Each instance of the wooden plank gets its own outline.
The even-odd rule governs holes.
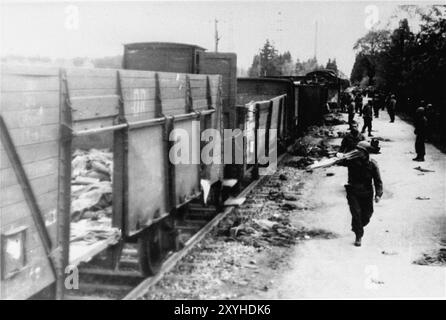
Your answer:
[[[158,73],[153,71],[137,70],[123,69],[125,70],[120,70],[121,75],[121,79],[134,78],[154,78],[155,73]]]
[[[72,127],[74,131],[87,130],[91,129],[100,128],[111,126],[113,125],[113,121],[114,117],[110,117],[108,118],[90,119],[79,121],[74,122]]]
[[[10,134],[14,143],[16,147],[34,144],[37,143],[48,142],[53,141],[58,139],[59,131],[59,125],[50,124],[52,125],[43,125],[38,127],[24,128],[18,128],[10,130]]]
[[[124,111],[125,115],[137,114],[149,112],[150,113],[155,113],[155,102],[154,97],[153,99],[139,100],[124,100]]]
[[[59,78],[54,76],[35,76],[19,75],[11,74],[9,75],[2,75],[0,80],[1,92],[10,92],[41,91],[59,91]]]
[[[44,125],[57,124],[59,123],[59,108],[42,108],[24,110],[8,111],[2,112],[2,115],[6,124],[9,129],[32,127],[40,126]]]
[[[71,89],[70,87],[70,99],[78,97],[90,96],[94,96],[111,95],[116,93],[117,92],[113,89],[107,88],[87,88]]]
[[[190,79],[191,80],[195,81],[195,80],[199,81],[203,81],[203,79],[206,83],[206,79],[208,75],[204,74],[188,74],[188,75]]]
[[[205,98],[207,94],[207,90],[206,86],[202,87],[202,86],[198,87],[195,87],[191,88],[191,92],[192,96],[200,97],[204,97]]]
[[[184,96],[183,98],[177,99],[167,99],[162,101],[162,103],[163,109],[168,108],[174,108],[178,106],[180,106],[184,108],[186,103],[185,100]]]
[[[34,191],[36,196],[47,193],[51,191],[57,190],[57,174],[52,174],[50,175],[30,180],[31,186]],[[8,187],[2,188],[0,200],[0,208],[2,208],[12,204],[20,202],[25,200],[19,185],[15,185]]]
[[[20,146],[16,148],[22,163],[25,164],[33,162],[52,158],[58,156],[58,141],[49,141],[51,142],[37,143],[24,146]],[[0,153],[0,169],[10,168],[12,164],[10,164],[7,156],[0,142],[0,150],[3,150]]]
[[[49,175],[57,173],[58,169],[58,158],[51,158],[45,160],[24,164],[23,167],[28,178],[28,179],[32,179]],[[17,178],[13,169],[9,168],[7,169],[0,169],[0,188],[4,188],[18,184]]]
[[[124,78],[122,86],[123,89],[140,88],[155,88],[155,78]],[[162,88],[185,88],[186,82],[185,78],[179,77],[178,79],[174,78],[163,79],[159,79],[161,89]]]
[[[111,89],[109,94],[113,94],[117,88],[117,78],[115,74],[115,76],[105,77],[100,76],[96,77],[92,76],[68,76],[68,85],[71,93],[71,90],[88,89]]]
[[[7,226],[14,222],[23,218],[29,215],[29,210],[27,207],[25,202],[18,202],[1,208],[2,214],[2,225]],[[57,205],[57,190],[53,190],[51,191],[37,196],[37,201],[44,215],[47,225],[51,223],[51,211],[55,209]]]
[[[186,92],[186,88],[184,87],[179,88],[175,87],[176,88],[165,87],[161,87],[160,89],[161,99],[162,101],[166,100],[179,99],[185,99]]]
[[[27,110],[32,109],[53,109],[59,107],[59,93],[56,91],[33,91],[25,92],[27,91],[5,92],[2,91],[0,95],[0,111],[2,112]]]
[[[156,91],[155,87],[129,87],[123,89],[123,97],[124,101],[132,101],[151,100],[155,100]],[[162,87],[160,91],[162,100],[169,99],[176,99],[183,98],[184,100],[186,89],[185,91],[185,87],[181,88],[177,87]]]
[[[152,112],[147,112],[143,113],[133,114],[126,115],[126,120],[130,123],[145,120],[154,119],[155,117],[155,113],[154,111]]]
[[[9,226],[17,221],[19,221],[29,216],[29,210],[25,202],[20,202],[5,207],[1,209],[1,224],[0,226],[2,230],[6,230]]]
[[[194,109],[207,109],[208,107],[208,103],[207,99],[203,98],[205,99],[199,99],[193,100],[193,105]]]
[[[127,90],[137,88],[155,88],[156,84],[155,82],[155,78],[154,76],[150,78],[122,78],[122,88],[124,93],[126,89]]]
[[[118,115],[119,109],[119,96],[115,95],[111,95],[107,96],[97,96],[81,97],[71,98],[72,108],[72,115],[73,121],[109,117]]]
[[[157,72],[159,76],[160,80],[170,80],[181,81],[185,81],[186,77],[186,76],[193,77],[197,76],[202,77],[201,75],[197,75],[184,73],[166,72]]]

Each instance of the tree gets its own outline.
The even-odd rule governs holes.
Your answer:
[[[375,87],[395,93],[397,97],[399,110],[411,114],[418,105],[419,99],[433,104],[435,116],[431,117],[435,123],[429,125],[446,141],[446,97],[446,40],[446,6],[442,6],[432,6],[425,9],[421,7],[410,8],[411,12],[417,15],[420,22],[420,30],[416,33],[412,32],[407,19],[401,19],[397,28],[393,30],[372,30],[355,43],[356,57],[351,76],[351,82],[365,84],[366,80]]]
[[[289,51],[287,51],[282,54],[279,54],[277,61],[277,62],[280,67],[280,74],[290,76],[294,74],[294,66],[291,55]]]
[[[260,76],[276,76],[280,75],[280,67],[278,63],[278,55],[277,51],[267,38],[267,40],[259,54],[260,60]]]
[[[356,83],[361,82],[363,77],[368,77],[368,81],[369,85],[376,85],[376,79],[375,77],[378,65],[382,64],[382,60],[385,56],[385,54],[389,47],[390,43],[390,32],[387,30],[371,30],[364,36],[362,38],[358,39],[353,48],[357,53],[354,66],[353,67],[351,75],[351,82]]]
[[[332,61],[329,57],[329,59],[326,65],[326,69],[329,69],[335,71],[337,73],[338,73],[338,69],[336,61],[336,59],[335,57]]]
[[[248,71],[249,78],[250,77],[259,77],[260,75],[260,57],[258,54],[253,57],[253,61],[251,66]]]
[[[297,60],[295,67],[295,71],[296,75],[300,75],[301,76],[313,71],[321,69],[325,69],[323,65],[319,65],[317,60],[314,56],[313,58],[311,58],[306,61],[300,62],[300,60]]]
[[[259,53],[254,56],[252,64],[248,71],[249,77],[269,76],[292,75],[294,72],[294,65],[292,60],[291,53],[287,51],[280,55],[278,52],[268,39],[259,51]]]

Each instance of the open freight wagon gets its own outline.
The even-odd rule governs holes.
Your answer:
[[[281,115],[281,125],[277,128],[281,130],[278,132],[279,146],[283,147],[290,143],[296,137],[298,122],[298,104],[296,99],[295,99],[293,82],[289,79],[267,78],[237,78],[237,104],[242,105],[254,101],[268,100],[281,95],[286,95]]]
[[[280,151],[278,147],[279,136],[284,134],[284,129],[285,125],[284,116],[287,104],[287,95],[283,94],[266,100],[251,101],[243,105],[237,105],[235,108],[235,121],[233,125],[233,139],[234,143],[231,142],[232,152],[232,159],[231,164],[225,166],[225,178],[234,178],[240,181],[240,186],[251,181],[258,178],[260,174],[271,174],[274,169],[277,165],[277,158]],[[263,168],[265,172],[260,172]]]
[[[123,243],[137,240],[142,272],[147,275],[156,272],[163,254],[175,247],[175,232],[169,219],[177,209],[201,195],[200,182],[206,180],[212,185],[221,180],[223,171],[220,164],[205,165],[201,161],[191,164],[173,164],[169,159],[169,151],[175,141],[168,140],[174,128],[188,134],[192,154],[199,159],[201,150],[200,133],[207,128],[221,129],[221,76],[125,70],[97,69],[70,69],[15,67],[2,66],[0,106],[1,151],[0,174],[1,189],[0,196],[1,266],[0,299],[23,299],[51,286],[59,299],[63,296],[66,267],[78,264],[107,249],[111,269],[119,259]],[[77,221],[72,221],[74,211],[73,190],[81,187],[85,180],[73,175],[72,160],[79,149],[111,150],[111,156],[105,157],[107,165],[96,164],[99,168],[108,169],[111,178],[87,183],[90,191],[105,190],[98,199],[102,203],[80,213],[99,209],[107,211],[84,228],[85,235],[77,233],[77,239],[73,243],[73,225],[83,220],[76,211]],[[94,159],[89,159],[89,166],[95,166]],[[111,202],[105,201],[104,209],[104,193]]]

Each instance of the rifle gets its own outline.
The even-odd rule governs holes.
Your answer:
[[[306,167],[306,170],[310,170],[327,167],[333,166],[342,161],[355,159],[356,158],[360,156],[362,152],[359,150],[353,150],[347,153],[341,155],[343,156],[333,158],[323,159],[310,165]]]

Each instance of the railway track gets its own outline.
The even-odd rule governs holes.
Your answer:
[[[65,299],[70,300],[117,300],[122,299],[127,300],[136,299],[140,297],[152,286],[162,279],[166,273],[173,269],[181,259],[185,257],[192,248],[197,244],[226,216],[234,210],[235,206],[225,207],[221,212],[217,212],[216,208],[211,206],[205,207],[195,203],[190,203],[182,219],[176,222],[176,226],[180,234],[180,238],[184,244],[183,248],[178,251],[170,253],[166,258],[162,264],[159,272],[155,275],[151,277],[146,277],[142,276],[138,259],[138,254],[137,245],[130,243],[126,244],[122,251],[122,255],[119,263],[116,269],[110,269],[104,266],[102,262],[106,260],[105,253],[99,255],[89,262],[79,267],[79,287],[76,289],[68,290],[65,295]],[[253,181],[242,190],[237,196],[244,197],[250,193],[258,184],[264,180],[267,176],[263,176],[258,179]],[[282,161],[284,154],[277,160]]]

